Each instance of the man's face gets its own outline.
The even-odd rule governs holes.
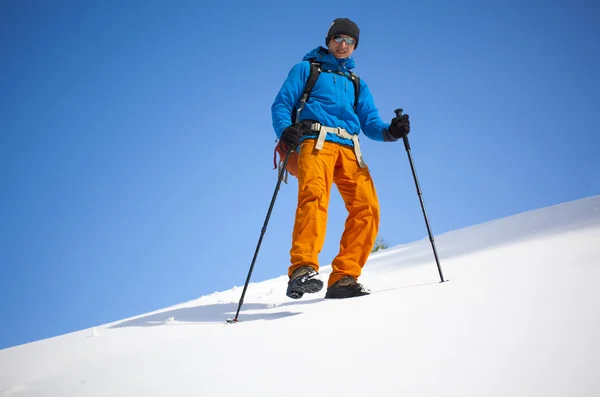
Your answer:
[[[334,55],[335,58],[347,58],[351,56],[355,48],[356,44],[354,39],[349,36],[345,35],[336,35],[330,39],[328,44],[329,52]],[[349,41],[353,44],[348,44]]]

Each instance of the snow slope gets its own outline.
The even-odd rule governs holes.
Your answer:
[[[446,283],[440,282],[428,239],[392,248],[371,256],[361,280],[374,291],[371,296],[339,301],[323,300],[324,292],[295,301],[285,298],[286,276],[250,284],[239,324],[227,325],[224,321],[235,314],[241,286],[156,312],[89,329],[0,351],[0,396],[129,396],[599,396],[596,378],[600,373],[600,318],[598,281],[600,277],[600,195],[517,215],[435,236]],[[323,267],[321,272],[324,278],[331,268]]]

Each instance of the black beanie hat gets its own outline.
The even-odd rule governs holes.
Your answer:
[[[330,40],[333,36],[340,35],[346,35],[351,37],[356,40],[355,49],[358,45],[359,37],[360,32],[358,26],[354,22],[347,18],[336,18],[330,27],[326,37],[326,46],[328,45]]]

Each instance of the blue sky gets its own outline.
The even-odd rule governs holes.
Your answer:
[[[7,326],[0,327],[0,349],[132,316],[244,283],[277,178],[272,168],[274,140],[269,108],[290,68],[310,50],[322,44],[332,19],[349,16],[361,29],[360,45],[354,54],[357,72],[369,85],[383,119],[389,121],[400,106],[411,116],[413,155],[431,225],[436,234],[528,210],[600,193],[600,142],[597,119],[600,102],[600,7],[592,1],[523,2],[519,1],[325,2],[307,1],[299,4],[269,1],[210,4],[193,1],[5,1],[0,4],[0,187],[0,317]],[[363,152],[375,180],[382,211],[380,234],[390,245],[412,242],[427,235],[403,143],[381,143],[362,138]],[[293,183],[282,186],[257,260],[253,281],[279,276],[287,272],[296,190]],[[346,213],[337,191],[332,196],[326,244],[321,255],[322,266],[329,264],[337,251]]]

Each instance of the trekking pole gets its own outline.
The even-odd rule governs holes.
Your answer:
[[[405,148],[407,152],[409,161],[411,168],[415,184],[420,201],[421,206],[425,221],[429,236],[429,239],[432,247],[438,270],[441,281],[441,283],[445,282],[438,256],[435,244],[434,239],[430,226],[427,214],[425,208],[422,196],[422,192],[420,187],[412,157],[410,145],[407,135],[404,135],[403,138]],[[396,116],[399,117],[403,114],[403,109],[395,109]]]
[[[258,254],[270,218],[279,189],[285,173],[287,164],[293,149],[289,148],[278,175],[278,179],[264,223],[261,232],[255,252],[251,264],[237,309],[235,317],[227,320],[227,323],[237,323],[240,310],[243,304],[245,295],[248,287]]]

